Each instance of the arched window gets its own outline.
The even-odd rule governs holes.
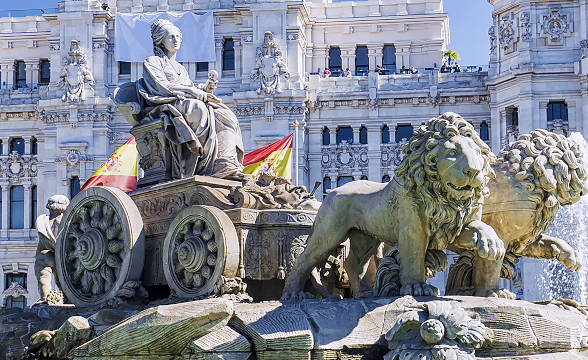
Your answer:
[[[384,125],[381,129],[381,142],[382,144],[386,144],[390,143],[390,133],[388,125]]]
[[[329,65],[328,63],[329,68],[332,73],[333,76],[337,76],[342,72],[342,68],[341,51],[339,47],[330,47],[329,52]]]
[[[480,138],[484,141],[488,141],[489,139],[489,131],[488,124],[484,121],[483,121],[480,126]]]
[[[234,46],[234,42],[232,38],[227,38],[229,39],[225,39],[223,46],[222,58],[223,64],[222,62],[222,67],[223,71],[235,70],[235,59]]]
[[[351,182],[354,180],[352,176],[339,176],[337,180],[337,185],[338,187],[342,186],[347,183]]]
[[[361,76],[366,76],[369,71],[369,64],[368,51],[367,46],[357,46],[355,54],[355,71],[356,75]]]
[[[366,127],[365,126],[361,126],[360,128],[359,139],[360,144],[368,144],[368,132]]]
[[[327,195],[329,190],[331,190],[331,178],[329,177],[325,177],[323,180],[323,198]]]
[[[24,187],[20,185],[11,187],[10,192],[10,229],[24,229]]]
[[[391,178],[390,177],[390,176],[386,174],[386,176],[385,174],[382,178],[382,183],[389,182]]]
[[[339,144],[344,141],[345,141],[349,144],[353,144],[353,129],[349,126],[342,126],[337,129],[336,136],[336,143]]]
[[[396,53],[395,46],[393,45],[385,45],[383,48],[383,67],[387,70],[392,73],[396,73]]]
[[[31,188],[31,222],[30,226],[31,228],[35,228],[37,213],[37,187],[38,186],[34,185]]]
[[[360,178],[360,180],[368,180],[368,176],[364,175],[363,174]]]
[[[11,139],[10,144],[10,154],[14,151],[21,155],[24,155],[25,151],[25,144],[24,139],[20,138],[15,138]]]
[[[72,176],[70,179],[70,199],[74,199],[73,198],[80,190],[80,181],[78,176]]]
[[[395,142],[398,143],[402,141],[404,138],[404,140],[408,140],[412,137],[413,133],[413,127],[410,125],[398,125],[396,129],[395,136]]]
[[[324,127],[322,131],[322,145],[330,145],[330,130],[327,128],[329,127]]]
[[[36,138],[34,137],[32,138],[31,139],[31,154],[33,155],[37,155],[38,153],[38,142]]]

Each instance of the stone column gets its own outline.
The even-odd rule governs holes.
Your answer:
[[[384,66],[383,65],[383,45],[381,44],[368,44],[367,47],[368,47],[369,67],[369,71],[371,72],[375,70],[376,65]]]
[[[31,191],[31,183],[29,179],[27,182],[23,182],[24,194],[24,229],[28,229],[31,228],[31,208],[32,204]]]
[[[538,118],[539,119],[533,119],[533,122],[534,128],[540,128],[547,129],[548,124],[547,123],[547,108],[548,102],[542,101],[539,104],[540,110],[540,114]]]
[[[348,46],[350,45],[340,46],[341,51],[342,67],[344,71],[347,68],[349,68],[352,74],[355,74],[355,50],[356,46],[354,45]]]
[[[355,126],[357,127],[352,128],[353,132],[353,144],[360,144],[359,137],[360,127],[359,127]]]
[[[0,140],[2,140],[2,145],[1,154],[4,155],[8,155],[9,153],[9,137],[4,137]]]
[[[580,130],[580,126],[578,126],[576,119],[576,102],[574,101],[569,101],[567,102],[568,108],[568,116],[569,132],[576,131]]]
[[[492,151],[496,154],[501,150],[500,142],[500,112],[498,107],[491,107],[491,115],[490,138]]]
[[[368,179],[376,182],[379,177],[381,165],[381,128],[377,125],[370,125],[367,127],[368,131]]]
[[[400,44],[397,43],[395,46],[396,52],[396,65],[397,69],[401,69],[403,65],[407,68],[411,67],[410,66],[410,43]]]
[[[0,89],[3,89],[7,88],[8,67],[9,65],[8,64],[0,63]]]
[[[234,58],[235,65],[235,79],[240,80],[241,80],[242,69],[240,68],[242,67],[241,62],[241,58],[242,44],[240,39],[234,39],[234,51],[235,60]]]
[[[2,227],[0,231],[0,237],[6,239],[8,236],[9,223],[8,222],[9,216],[8,218],[9,204],[9,194],[10,184],[7,182],[0,183],[2,191]]]
[[[335,128],[329,128],[330,132],[330,145],[336,145],[336,139],[337,127],[333,127]]]
[[[214,64],[214,68],[218,73],[219,81],[222,77],[222,53],[224,41],[224,39],[220,38],[215,39],[216,60]]]
[[[506,144],[506,108],[505,110],[504,108],[500,110],[500,145],[499,149],[502,149]]]
[[[2,88],[7,89],[13,89],[14,87],[15,73],[15,65],[14,61],[10,61],[3,64],[4,69],[5,67],[5,71],[3,74],[2,82],[3,84]]]
[[[533,119],[533,101],[532,96],[527,96],[529,97],[520,98],[519,101],[518,114],[519,112],[519,119]],[[519,134],[528,133],[533,130],[533,121],[519,121]]]
[[[24,139],[25,143],[25,150],[24,154],[26,155],[30,155],[31,153],[31,139],[32,138],[28,137]]]
[[[396,128],[397,124],[393,123],[394,124],[388,124],[389,128],[390,136],[390,143],[395,143],[395,136]]]
[[[39,80],[39,62],[38,58],[33,60],[25,60],[26,82],[28,87],[31,88],[38,84]]]
[[[328,47],[325,45],[316,45],[313,51],[313,67],[310,72],[317,72],[319,67],[322,70],[326,67],[328,66]]]

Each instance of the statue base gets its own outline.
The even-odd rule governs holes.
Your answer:
[[[588,323],[585,306],[563,301],[538,304],[517,300],[458,296],[437,298],[404,296],[406,297],[351,299],[330,301],[314,300],[286,304],[276,301],[256,303],[236,303],[225,298],[216,298],[152,307],[127,318],[85,343],[64,345],[71,348],[67,358],[90,360],[128,358],[139,359],[388,359],[475,359],[479,358],[540,360],[547,359],[588,359]],[[68,338],[75,339],[75,333]]]

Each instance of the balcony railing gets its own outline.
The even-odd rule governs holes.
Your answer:
[[[0,18],[5,17],[17,17],[38,16],[42,16],[45,14],[51,14],[57,12],[58,8],[48,8],[44,9],[37,9],[15,10],[6,10],[0,11]]]

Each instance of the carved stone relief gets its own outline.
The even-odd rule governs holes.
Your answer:
[[[500,18],[499,31],[499,42],[502,48],[505,53],[510,53],[516,50],[516,44],[518,37],[516,30],[516,20],[513,13],[503,14]]]
[[[580,50],[581,58],[583,59],[587,57],[588,57],[588,40],[581,40],[580,43]]]
[[[26,177],[35,177],[37,174],[37,161],[36,156],[23,156],[14,151],[9,156],[0,158],[0,177],[7,177],[11,181],[18,181]]]
[[[258,80],[260,84],[257,90],[257,94],[263,94],[268,96],[277,93],[281,93],[280,77],[282,76],[286,79],[289,79],[290,75],[281,50],[270,31],[266,31],[264,37],[264,41],[262,45],[256,49],[256,58],[254,70],[251,72],[250,77],[253,81]]]
[[[549,9],[549,13],[542,16],[541,25],[541,31],[540,36],[546,39],[546,45],[564,45],[564,39],[570,36],[573,31],[573,24],[571,16],[560,11],[562,9],[554,7]]]
[[[391,144],[386,144],[381,146],[381,168],[396,168],[401,163],[404,158],[404,153],[403,155],[402,149],[406,146],[408,142],[407,140],[400,141],[402,142]]]
[[[349,173],[355,171],[359,171],[367,169],[368,165],[368,150],[366,145],[356,144],[349,144],[344,141],[342,143],[334,146],[324,146],[322,150],[322,169],[337,169],[343,172]]]
[[[497,41],[495,26],[493,25],[488,29],[488,33],[490,42],[490,53],[491,55],[495,55],[496,53],[496,46],[497,48],[496,39]]]
[[[532,36],[531,24],[530,13],[528,12],[522,12],[519,16],[519,20],[521,32],[521,37],[522,41],[524,41],[528,42],[532,40],[533,34]]]
[[[64,102],[76,103],[85,100],[87,96],[92,96],[94,87],[94,79],[90,71],[87,66],[87,57],[83,52],[77,40],[72,40],[68,54],[68,56],[63,59],[63,69],[60,78],[59,87],[64,89],[64,93],[61,100]]]

